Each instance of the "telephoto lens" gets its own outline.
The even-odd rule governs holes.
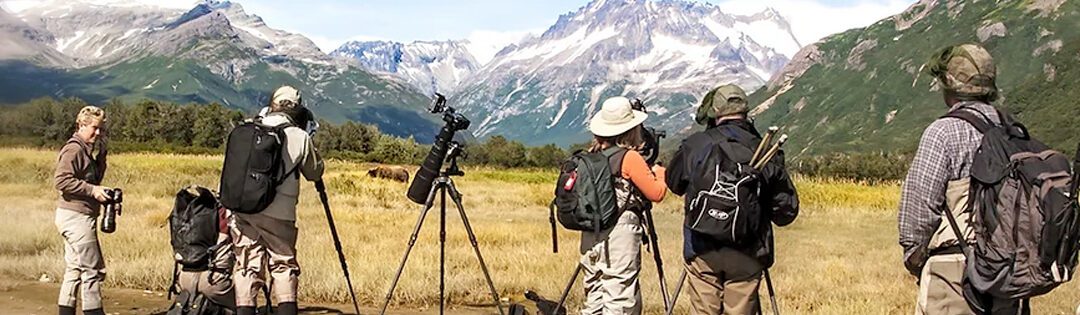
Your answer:
[[[433,185],[434,180],[438,177],[444,160],[449,147],[449,143],[455,131],[450,125],[445,125],[438,134],[432,147],[409,187],[407,194],[408,199],[418,204],[425,204],[429,193]]]
[[[122,190],[118,188],[110,190],[106,190],[106,194],[111,200],[106,201],[104,214],[101,226],[101,231],[105,233],[113,233],[116,229],[116,215],[122,211],[122,202],[123,197]]]

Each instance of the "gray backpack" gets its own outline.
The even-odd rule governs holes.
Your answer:
[[[1076,184],[1067,157],[1031,137],[1026,128],[1003,112],[999,112],[1002,125],[991,124],[989,118],[964,110],[956,110],[945,116],[962,119],[973,126],[983,134],[983,138],[973,158],[971,169],[968,208],[972,211],[970,224],[974,231],[975,243],[970,246],[961,241],[961,246],[968,259],[964,276],[965,297],[975,310],[988,311],[987,307],[993,299],[1024,299],[1048,293],[1059,285],[1070,280],[1077,264],[1077,253],[1080,247],[1080,217],[1076,197]],[[956,235],[962,235],[955,219],[950,215],[945,215]]]
[[[621,169],[622,160],[628,150],[615,146],[599,152],[576,151],[562,166],[560,174],[556,187],[553,208],[557,210],[558,221],[569,230],[598,232],[614,226],[621,212],[617,204],[614,180]]]

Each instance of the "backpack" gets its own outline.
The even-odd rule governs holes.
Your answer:
[[[720,245],[736,246],[749,244],[760,239],[764,218],[759,201],[761,173],[750,165],[754,150],[735,140],[734,136],[718,135],[726,129],[715,128],[704,132],[712,139],[712,145],[701,151],[704,155],[693,168],[700,171],[700,175],[691,182],[693,190],[687,195],[690,205],[685,213],[684,225],[691,230],[711,237]]]
[[[192,186],[180,190],[176,195],[173,209],[168,219],[170,231],[170,241],[174,254],[175,262],[186,271],[200,271],[209,270],[218,241],[219,227],[219,201],[209,189],[199,186]]]
[[[960,108],[942,117],[962,118],[984,135],[971,166],[969,199],[967,207],[971,213],[970,224],[974,232],[975,243],[960,242],[967,259],[964,281],[965,295],[972,307],[983,310],[992,297],[1002,299],[1023,299],[1047,293],[1062,283],[1070,280],[1077,263],[1077,253],[1080,248],[1080,210],[1077,205],[1075,184],[1067,157],[1031,137],[1026,127],[1002,112],[997,112],[1003,124],[997,125],[980,112],[981,117]],[[955,217],[945,215],[956,235],[961,235]]]
[[[623,148],[614,146],[599,152],[576,151],[562,166],[555,190],[554,208],[556,209],[558,221],[569,230],[598,232],[613,227],[622,211],[617,204],[614,180],[621,174],[622,159],[628,151]]]
[[[197,292],[183,291],[178,294],[176,299],[166,314],[169,315],[219,315],[232,314],[226,308],[213,302],[203,294]]]
[[[276,188],[289,176],[296,172],[299,164],[286,174],[282,172],[283,165],[282,148],[286,139],[285,128],[292,126],[288,123],[277,126],[269,126],[262,124],[261,118],[247,119],[231,131],[228,137],[220,182],[221,204],[234,212],[250,214],[260,212],[271,204],[276,194]]]

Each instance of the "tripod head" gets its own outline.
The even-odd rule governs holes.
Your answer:
[[[466,158],[468,153],[465,153],[465,144],[455,140],[448,143],[447,159],[450,162],[447,168],[442,171],[440,175],[445,177],[456,176],[464,176],[465,174],[458,166],[458,158],[465,154]]]

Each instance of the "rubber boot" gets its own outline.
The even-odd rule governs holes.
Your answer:
[[[254,307],[245,306],[241,306],[236,308],[236,315],[255,315],[256,313],[256,308]]]
[[[298,306],[296,302],[285,302],[277,304],[277,309],[274,315],[298,315]]]
[[[75,315],[76,313],[75,308],[70,306],[58,306],[58,314],[61,315]]]
[[[96,309],[88,310],[83,310],[83,314],[86,315],[106,315],[106,314],[101,307]]]

